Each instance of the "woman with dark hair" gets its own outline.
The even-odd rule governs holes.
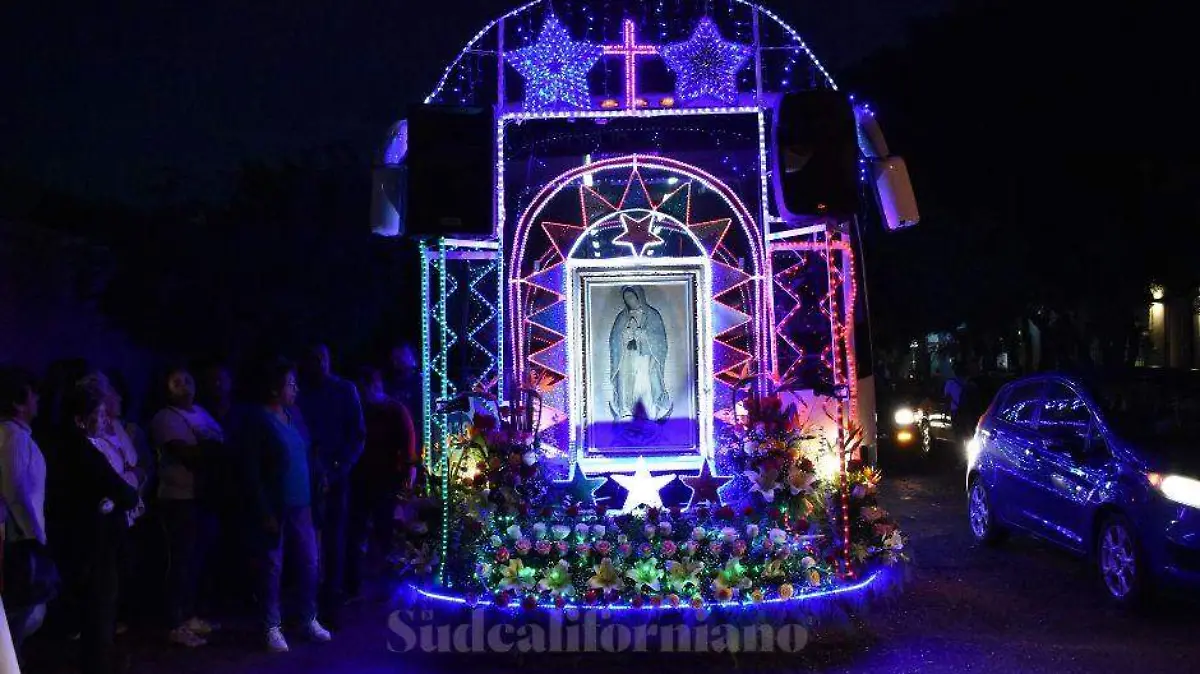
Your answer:
[[[167,405],[155,415],[151,423],[151,436],[159,457],[159,508],[166,526],[168,541],[168,619],[171,627],[168,637],[171,642],[190,647],[202,646],[215,626],[197,616],[197,591],[216,526],[210,503],[205,500],[206,481],[227,479],[227,476],[209,475],[204,469],[211,459],[223,453],[224,432],[206,410],[195,404],[195,383],[187,368],[177,367],[168,371],[164,384]]]
[[[118,602],[120,561],[129,522],[128,515],[139,503],[138,491],[110,464],[103,438],[109,423],[105,390],[95,386],[76,386],[68,397],[65,409],[71,424],[64,436],[65,442],[48,471],[50,488],[57,496],[51,504],[59,510],[57,520],[63,527],[55,545],[66,577],[73,586],[81,608],[81,664],[83,673],[106,673],[114,670],[113,651]]]
[[[316,457],[295,403],[297,389],[296,368],[287,361],[273,361],[262,368],[256,388],[258,406],[248,414],[244,424],[242,441],[250,506],[253,510],[251,522],[258,522],[257,537],[263,561],[260,591],[267,648],[274,652],[285,652],[289,648],[281,629],[280,593],[285,551],[298,573],[296,603],[307,638],[320,642],[329,641],[332,635],[317,621],[316,597],[318,578],[317,542],[312,513],[314,474],[319,474]]]

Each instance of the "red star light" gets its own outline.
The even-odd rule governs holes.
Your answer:
[[[651,230],[653,215],[648,215],[640,219],[635,219],[621,213],[620,217],[624,230],[621,234],[614,238],[612,242],[629,246],[635,255],[640,256],[644,255],[646,248],[661,244],[664,240]]]

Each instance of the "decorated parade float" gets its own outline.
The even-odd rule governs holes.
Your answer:
[[[538,0],[516,8],[484,27],[450,65],[426,102],[395,129],[384,168],[397,168],[408,153],[407,233],[422,235],[424,446],[430,500],[438,512],[425,540],[410,540],[403,560],[415,598],[429,606],[472,606],[507,612],[604,607],[611,611],[784,610],[816,616],[894,588],[905,553],[902,533],[875,500],[880,478],[864,450],[870,443],[856,366],[863,314],[856,266],[857,228],[867,221],[902,227],[916,218],[882,192],[904,165],[886,153],[869,109],[844,95],[798,34],[767,9],[744,0]],[[436,116],[486,118],[486,170],[454,153],[464,138],[433,132]],[[445,147],[461,176],[484,175],[489,182],[431,185],[418,164],[418,148]],[[451,214],[477,188],[490,214],[483,223],[414,214],[432,188]]]

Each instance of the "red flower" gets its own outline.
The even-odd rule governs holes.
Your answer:
[[[540,516],[544,518],[552,516],[552,508],[549,506],[543,506],[540,510]]]
[[[495,554],[495,558],[496,562],[502,564],[508,562],[510,555],[510,551],[506,547],[502,547],[497,550]]]
[[[749,517],[753,516],[755,513],[755,509],[752,505],[748,505],[743,508],[742,513],[744,516]]]
[[[566,603],[565,597],[561,595],[555,596],[554,603],[557,608],[562,609]]]
[[[537,599],[532,595],[526,595],[522,600],[521,604],[523,609],[528,610],[533,610],[537,608]]]
[[[798,533],[802,533],[807,532],[809,528],[809,524],[807,520],[802,518],[798,518],[793,524],[793,531]]]
[[[698,519],[707,519],[709,516],[709,510],[707,506],[702,505],[698,506],[696,510]]]
[[[648,522],[654,523],[658,523],[660,515],[660,508],[652,507],[647,509],[646,514],[646,518]]]
[[[716,516],[720,519],[728,520],[734,518],[734,512],[733,508],[729,505],[723,505],[717,510]]]
[[[578,504],[571,504],[566,510],[566,514],[570,517],[574,517],[578,516],[579,512],[579,508]]]
[[[511,597],[507,591],[498,591],[494,597],[494,604],[498,607],[507,607],[511,601]]]
[[[608,509],[608,504],[597,504],[595,508],[597,516],[601,518],[605,517],[605,515]]]
[[[601,594],[598,589],[588,589],[585,594],[585,600],[589,603],[595,603],[599,601]]]
[[[669,510],[671,515],[673,519],[677,519],[681,516],[682,512],[682,508],[678,506],[672,506]]]
[[[635,595],[631,600],[631,605],[635,608],[641,608],[644,604],[644,599],[642,595]]]
[[[656,595],[650,597],[650,602],[652,606],[657,607],[661,606],[662,602],[662,598]]]

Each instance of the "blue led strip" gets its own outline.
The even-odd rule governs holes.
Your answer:
[[[821,599],[864,592],[885,579],[885,571],[881,569],[873,572],[858,582],[800,593],[790,598],[776,597],[755,601],[749,599],[718,602],[705,602],[700,608],[706,609],[721,608],[751,609],[761,606],[794,606]],[[681,603],[678,607],[648,605],[636,606],[624,603],[616,604],[580,604],[568,603],[560,607],[551,602],[539,601],[536,608],[555,610],[605,610],[617,612],[632,611],[645,613],[693,611],[698,607]],[[496,606],[491,599],[481,598],[473,602],[461,596],[435,592],[415,585],[407,585],[408,589],[427,599],[442,603],[518,612],[525,610],[517,600],[504,607]]]
[[[483,309],[483,316],[472,324],[467,332],[467,342],[475,349],[486,358],[487,365],[483,369],[478,377],[481,382],[486,382],[492,372],[499,373],[496,353],[487,345],[477,339],[478,335],[486,328],[495,324],[499,317],[499,311],[497,307],[480,289],[480,283],[489,280],[496,271],[496,262],[492,261],[481,265],[474,265],[469,269],[470,279],[468,286],[470,298]]]

